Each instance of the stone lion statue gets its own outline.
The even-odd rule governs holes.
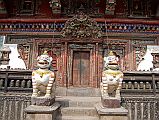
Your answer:
[[[55,88],[55,73],[53,71],[49,70],[51,63],[52,59],[53,58],[49,56],[46,51],[43,54],[37,57],[37,63],[38,69],[33,71],[32,74],[32,82],[33,90],[32,97],[42,97],[40,96],[48,97],[52,97],[54,96]]]
[[[104,63],[104,68],[102,74],[101,89],[102,97],[106,97],[104,98],[110,97],[114,97],[119,99],[120,97],[120,92],[123,78],[123,74],[119,69],[118,61],[119,61],[118,59],[112,51],[111,50],[109,54],[107,58],[106,56],[104,59],[105,65]]]

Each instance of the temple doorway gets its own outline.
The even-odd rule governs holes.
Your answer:
[[[88,87],[90,83],[90,51],[73,51],[73,55],[72,68],[72,80],[73,86],[80,87]]]

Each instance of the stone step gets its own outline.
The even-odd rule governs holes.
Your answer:
[[[71,116],[69,115],[74,116],[92,116],[97,117],[98,115],[96,110],[95,107],[67,107],[65,108],[61,108],[61,115],[64,116]]]
[[[82,97],[68,96],[56,96],[56,101],[60,103],[62,107],[94,107],[95,104],[100,102],[101,101],[101,97]]]
[[[100,89],[98,88],[83,88],[79,87],[81,88],[77,87],[68,88],[62,87],[57,87],[56,90],[56,95],[59,96],[75,96],[90,97],[100,97],[101,95]]]
[[[55,120],[99,120],[99,118],[98,117],[86,116],[60,116]]]

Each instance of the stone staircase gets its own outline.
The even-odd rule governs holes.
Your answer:
[[[94,106],[96,103],[100,102],[100,95],[98,91],[98,89],[92,88],[71,88],[73,89],[68,89],[64,91],[67,93],[61,96],[56,96],[56,101],[60,103],[61,105],[60,112],[59,110],[59,115],[58,115],[56,120],[99,120],[97,112]],[[62,90],[59,91],[62,92]]]

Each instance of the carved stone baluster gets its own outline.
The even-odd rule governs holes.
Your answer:
[[[157,82],[156,85],[157,89],[159,89],[159,82]]]
[[[27,88],[31,88],[32,84],[31,85],[31,80],[30,80],[28,81],[27,82]]]
[[[14,80],[11,80],[9,85],[10,87],[14,87]]]
[[[26,82],[25,80],[22,80],[21,84],[21,88],[22,86],[24,89]]]
[[[151,84],[148,82],[146,82],[145,87],[147,89],[151,89]]]
[[[132,89],[132,82],[129,81],[127,85],[127,89]]]
[[[122,85],[122,89],[126,89],[126,82],[123,82]]]
[[[144,83],[142,82],[141,81],[139,85],[140,87],[138,88],[143,89],[144,89]]]
[[[134,82],[134,89],[138,89],[138,83],[136,82]]]
[[[0,87],[3,87],[4,81],[3,79],[0,79]]]
[[[16,80],[15,87],[19,87],[20,85],[20,80]]]

